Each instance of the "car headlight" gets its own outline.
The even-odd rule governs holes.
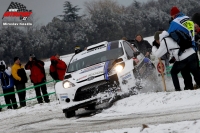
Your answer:
[[[119,73],[124,69],[125,63],[123,62],[124,63],[117,64],[109,71],[109,75],[113,75],[117,73]]]
[[[123,66],[121,65],[116,65],[115,68],[114,68],[117,73],[122,71],[123,70]]]
[[[65,81],[63,81],[63,86],[65,89],[70,88],[76,86],[74,84],[67,80]]]

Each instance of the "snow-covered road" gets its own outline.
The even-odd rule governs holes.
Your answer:
[[[8,110],[1,112],[0,121],[0,132],[4,133],[8,133],[20,132],[24,133],[31,132],[49,132],[53,133],[57,132],[72,133],[92,132],[127,128],[140,127],[144,124],[151,125],[156,125],[164,123],[171,123],[185,121],[192,121],[200,119],[200,90],[195,90],[193,91],[171,92],[148,93],[146,94],[141,94],[129,97],[119,101],[114,104],[111,108],[104,110],[100,113],[89,117],[77,117],[66,119],[60,108],[59,104],[55,101],[48,104],[45,103],[41,105],[37,104],[32,107],[27,107],[16,110]]]

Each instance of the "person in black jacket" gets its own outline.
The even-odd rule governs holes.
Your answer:
[[[148,41],[144,40],[142,36],[138,34],[135,39],[134,43],[134,47],[135,45],[137,49],[146,57],[150,58],[150,55],[152,47],[149,43]]]

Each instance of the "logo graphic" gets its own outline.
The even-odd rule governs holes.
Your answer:
[[[17,2],[11,2],[8,8],[5,13],[4,13],[2,18],[4,22],[2,22],[3,27],[4,26],[15,25],[27,26],[26,25],[32,26],[32,22],[26,22],[28,21],[27,19],[31,16],[32,12],[32,10],[28,10],[25,8],[27,7],[22,4]],[[10,22],[5,22],[5,20],[3,19],[8,18],[15,18],[13,17],[18,17],[19,19],[19,21],[18,22],[8,21]]]
[[[87,81],[88,81],[92,80],[96,77],[92,76],[88,78]]]
[[[22,20],[27,20],[28,16],[29,18],[32,13],[32,10],[28,10],[25,8],[27,7],[22,4],[17,2],[11,2],[7,10],[4,14],[2,19],[5,17],[19,17],[21,21]]]

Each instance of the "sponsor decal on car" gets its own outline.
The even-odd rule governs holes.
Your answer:
[[[126,73],[123,75],[119,77],[123,80],[128,80],[133,79],[131,77],[131,73],[129,72],[127,73]]]
[[[87,53],[97,50],[107,47],[108,46],[103,45],[103,46],[98,47],[87,51]]]
[[[90,76],[92,77],[88,77],[87,81],[93,80],[95,77],[96,76]]]
[[[60,94],[61,101],[63,101],[68,98],[67,94]]]
[[[101,64],[98,64],[88,67],[84,69],[83,70],[83,71],[78,74],[80,74],[94,70],[99,68],[103,67],[103,63],[99,63]]]
[[[99,72],[95,72],[88,75],[89,76],[98,75],[99,74],[103,74],[105,72],[103,71],[97,71]]]
[[[86,78],[87,76],[86,75],[76,80],[77,81],[79,81]]]

